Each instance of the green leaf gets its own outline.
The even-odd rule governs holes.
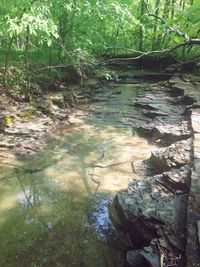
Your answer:
[[[52,44],[52,40],[50,38],[47,42],[47,45],[50,47]]]
[[[177,36],[174,38],[174,41],[177,43],[182,43],[184,40],[184,38]]]

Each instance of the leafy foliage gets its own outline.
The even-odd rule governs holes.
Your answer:
[[[19,72],[23,72],[22,77],[26,84],[25,89],[29,92],[33,78],[32,71],[33,66],[39,67],[44,66],[61,65],[72,66],[75,72],[86,69],[95,63],[95,58],[107,55],[114,56],[121,54],[128,55],[137,49],[145,51],[161,49],[181,43],[185,42],[185,36],[176,33],[179,31],[184,33],[190,38],[200,38],[200,0],[179,0],[175,1],[167,0],[158,0],[154,1],[138,0],[134,1],[128,0],[115,1],[117,0],[71,0],[60,0],[28,1],[22,0],[8,1],[2,0],[0,11],[0,49],[4,57],[1,61],[5,69],[4,83],[9,85],[9,80],[8,69],[9,65],[16,66],[21,66]],[[187,56],[194,56],[199,54],[199,49],[194,49],[191,47],[188,51]],[[176,54],[183,57],[182,50],[179,49]],[[150,9],[155,16],[149,14]]]

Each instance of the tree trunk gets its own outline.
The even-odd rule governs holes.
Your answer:
[[[139,37],[138,50],[143,51],[144,47],[144,38],[143,23],[143,19],[145,12],[145,1],[143,0],[141,0],[140,5],[140,23],[141,23],[139,31]]]
[[[24,61],[26,77],[26,83],[25,98],[26,100],[30,100],[30,72],[29,68],[28,55],[30,34],[30,30],[29,25],[27,27],[26,38],[24,54]]]
[[[152,49],[153,51],[156,47],[157,39],[156,34],[158,26],[157,23],[158,25],[158,19],[159,18],[155,17],[155,22],[153,30],[153,36],[152,45]],[[159,14],[159,10],[160,0],[156,0],[155,7],[155,15],[158,16]]]
[[[175,4],[176,0],[172,0],[171,7],[171,18],[174,19],[175,11]]]
[[[12,47],[13,39],[12,37],[9,41],[7,50],[5,58],[4,69],[4,86],[7,87],[8,85],[8,69],[9,61],[11,53]]]
[[[65,40],[68,32],[67,21],[68,23],[67,13],[65,9],[64,11],[63,9],[62,14],[60,18],[59,25],[59,31],[61,46],[59,47],[58,58],[58,62],[60,62],[62,57],[63,48],[65,45]]]
[[[163,19],[165,19],[169,17],[169,13],[170,9],[171,0],[165,0],[165,3],[163,13]]]

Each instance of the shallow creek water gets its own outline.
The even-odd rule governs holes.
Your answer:
[[[86,267],[122,267],[124,262],[124,254],[118,243],[117,237],[108,216],[108,205],[117,191],[126,188],[129,181],[133,176],[131,162],[135,160],[148,158],[153,147],[133,132],[133,118],[138,115],[131,104],[135,97],[142,92],[142,86],[121,84],[108,89],[98,87],[97,98],[86,104],[79,105],[79,109],[70,117],[71,125],[65,129],[61,129],[62,137],[43,151],[34,156],[22,160],[22,168],[11,170],[1,169],[5,174],[5,178],[0,180],[0,266],[7,267],[65,266]]]

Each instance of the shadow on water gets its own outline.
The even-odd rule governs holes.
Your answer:
[[[143,158],[148,157],[151,149],[148,150],[144,139],[133,137],[129,127],[116,128],[114,124],[123,118],[124,112],[132,112],[133,107],[128,104],[139,91],[128,88],[117,100],[110,99],[110,102],[87,106],[91,112],[100,108],[99,118],[94,117],[80,120],[80,123],[76,123],[66,132],[61,140],[56,142],[44,151],[27,159],[23,159],[23,167],[11,171],[4,169],[0,170],[6,174],[5,178],[0,180],[0,210],[1,214],[0,221],[0,266],[7,267],[34,267],[44,266],[48,267],[61,266],[66,267],[70,266],[79,267],[122,267],[124,263],[124,254],[123,249],[117,246],[117,238],[108,216],[108,204],[117,190],[125,188],[132,174],[130,164],[134,156]]]

